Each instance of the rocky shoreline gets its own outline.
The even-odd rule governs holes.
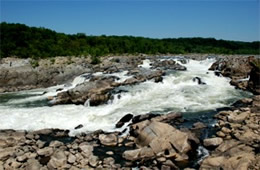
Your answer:
[[[221,111],[215,116],[218,121],[217,126],[219,130],[217,132],[215,137],[208,139],[204,139],[204,146],[211,150],[210,154],[207,158],[203,160],[201,164],[200,169],[220,169],[218,168],[227,169],[259,169],[260,165],[260,124],[260,97],[259,95],[252,98],[246,98],[236,102],[229,110]]]
[[[229,108],[222,110],[216,115],[217,123],[215,128],[216,134],[205,140],[201,135],[207,126],[199,122],[194,124],[192,128],[179,128],[183,121],[182,115],[178,113],[172,113],[161,115],[150,114],[134,116],[130,114],[124,116],[115,126],[119,128],[126,122],[131,122],[125,132],[118,132],[108,133],[100,130],[89,133],[82,133],[70,138],[68,130],[52,129],[46,129],[35,131],[0,130],[0,169],[25,169],[29,170],[42,169],[129,169],[137,167],[141,169],[230,169],[260,169],[260,155],[259,151],[260,145],[260,94],[260,78],[259,69],[251,63],[256,60],[249,56],[237,57],[230,57],[219,56],[217,61],[211,68],[217,76],[231,77],[231,84],[241,89],[248,90],[254,93],[253,97],[238,101]],[[95,106],[105,103],[110,100],[115,87],[138,84],[147,80],[152,80],[157,83],[162,82],[166,69],[184,71],[185,68],[172,60],[166,61],[158,61],[155,56],[148,58],[156,63],[149,66],[155,68],[157,71],[145,71],[138,67],[146,56],[140,58],[132,56],[127,58],[117,57],[105,58],[101,64],[93,66],[86,61],[86,66],[81,60],[73,64],[83,64],[76,74],[88,73],[91,78],[89,82],[49,98],[56,104],[65,104],[69,103],[84,104],[87,99],[90,105]],[[31,70],[41,72],[42,64],[37,68],[32,68],[17,79],[17,76],[10,76],[8,80],[3,79],[10,73],[5,75],[1,74],[0,85],[4,80],[11,84],[6,88],[2,86],[2,91],[20,90],[25,87],[32,88],[38,87],[37,84],[31,86],[25,83],[21,83],[19,79],[31,74]],[[96,72],[114,73],[128,70],[130,78],[118,83],[115,76],[101,76],[92,74]],[[52,76],[49,80],[38,75],[38,85],[44,80],[48,84],[63,83],[62,79],[75,76],[74,71],[69,71],[60,77],[60,81]],[[208,148],[209,154],[199,154],[201,148]],[[21,87],[16,89],[11,88],[20,83]],[[196,59],[207,59],[206,55]],[[68,67],[56,67],[62,70]],[[81,124],[74,128],[82,128]],[[7,66],[0,69],[9,69]],[[190,56],[186,58],[193,58],[196,56]],[[18,81],[13,81],[14,77]],[[60,75],[62,71],[56,74]]]

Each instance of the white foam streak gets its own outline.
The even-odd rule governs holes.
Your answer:
[[[143,59],[143,64],[139,65],[138,66],[138,67],[142,67],[148,69],[151,67],[150,63],[151,65],[151,61],[149,59],[145,59],[144,61]]]

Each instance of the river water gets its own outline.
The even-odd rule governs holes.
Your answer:
[[[187,71],[168,71],[164,78],[162,83],[155,83],[152,81],[147,81],[138,85],[121,87],[116,90],[123,90],[119,97],[115,95],[114,100],[100,106],[94,107],[89,107],[86,101],[85,105],[72,105],[74,104],[50,106],[46,98],[57,94],[56,90],[60,88],[67,90],[74,87],[82,82],[87,81],[86,76],[80,76],[71,81],[70,86],[66,85],[62,85],[51,87],[44,89],[37,89],[12,93],[8,93],[0,94],[0,129],[31,130],[36,130],[46,128],[54,128],[69,129],[72,136],[80,132],[92,131],[100,129],[107,131],[114,131],[116,122],[123,116],[128,113],[137,114],[156,113],[181,112],[188,117],[199,117],[205,114],[214,112],[217,108],[228,107],[237,100],[241,98],[251,96],[248,92],[238,90],[229,84],[230,79],[215,76],[214,72],[207,70],[215,60],[213,58],[200,61],[191,60],[186,64],[181,64],[187,67]],[[122,81],[128,78],[126,70],[125,72],[113,74],[121,79],[117,81]],[[149,60],[144,60],[144,64],[140,65],[144,69],[150,69]],[[193,81],[193,77],[200,77],[202,81],[206,83],[205,85],[199,85],[197,81]],[[82,123],[83,128],[75,130],[74,128]]]

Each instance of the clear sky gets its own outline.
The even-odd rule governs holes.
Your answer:
[[[105,0],[31,0],[27,1],[23,0],[1,0],[1,13],[0,20],[12,23],[21,23],[32,26],[49,28],[58,32],[62,32],[72,34],[80,32],[89,35],[128,35],[158,38],[199,37],[212,37],[219,39],[246,41],[260,41],[260,4],[259,0],[170,0]]]

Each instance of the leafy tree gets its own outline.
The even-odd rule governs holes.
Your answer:
[[[140,53],[153,54],[165,54],[170,53],[174,54],[197,53],[233,54],[259,54],[260,50],[260,41],[252,42],[243,42],[235,41],[217,40],[213,38],[202,38],[198,37],[192,38],[177,38],[156,39],[140,37],[126,36],[107,36],[103,35],[99,36],[88,36],[83,33],[78,33],[73,35],[69,35],[62,33],[58,33],[49,29],[32,27],[29,27],[23,24],[10,24],[3,21],[0,25],[0,35],[1,39],[0,54],[0,58],[12,56],[23,58],[31,58],[35,59],[59,56],[85,56],[92,55],[92,62],[96,64],[100,62],[98,57],[101,56],[111,54],[123,54],[127,53],[132,54]]]

